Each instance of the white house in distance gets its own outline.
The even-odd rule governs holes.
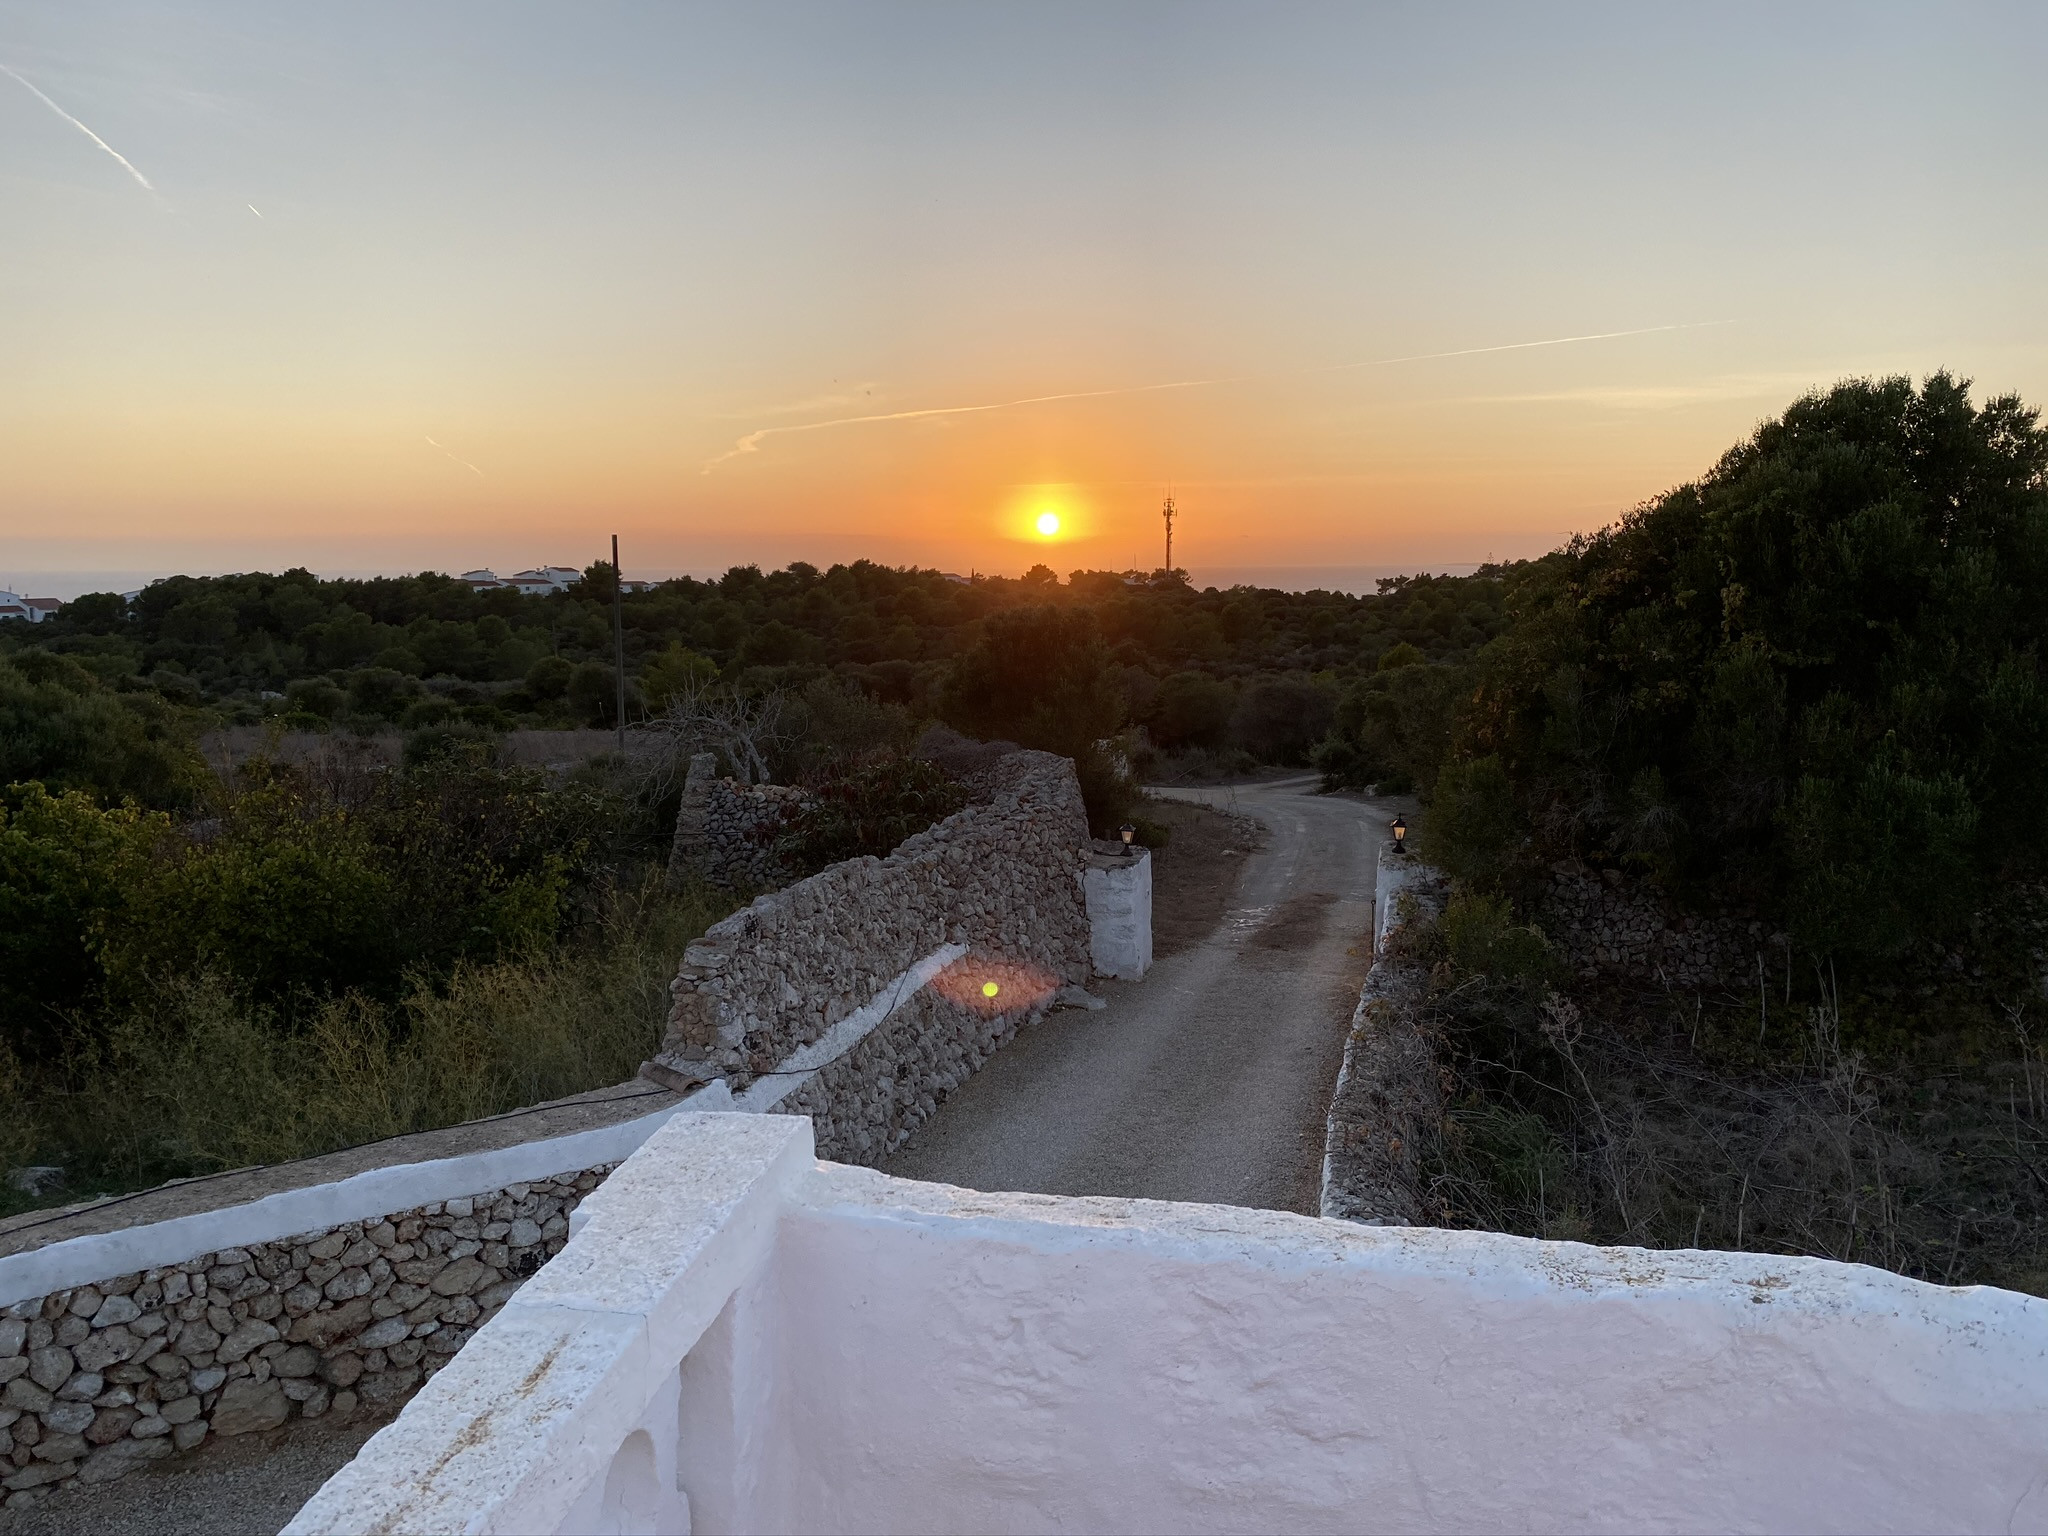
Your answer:
[[[8,591],[0,591],[0,620],[13,619],[24,619],[32,623],[38,623],[56,614],[63,605],[60,599],[44,597],[24,597]]]
[[[546,595],[567,590],[570,585],[581,579],[582,572],[574,568],[549,565],[526,570],[504,578],[497,577],[490,569],[477,569],[464,572],[457,578],[478,591],[513,588],[525,595]]]
[[[477,591],[512,588],[526,595],[544,595],[565,591],[575,582],[582,578],[583,572],[573,568],[550,565],[526,570],[501,579],[488,569],[479,569],[463,572],[458,579]],[[648,591],[657,583],[630,580],[623,583],[624,591],[631,592]]]

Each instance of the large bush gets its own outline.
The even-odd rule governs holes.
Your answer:
[[[1726,455],[1713,471],[1520,575],[1508,603],[1514,627],[1488,650],[1478,691],[1459,721],[1459,755],[1498,755],[1526,812],[1552,848],[1637,863],[1675,886],[1781,911],[1805,947],[1846,956],[1895,957],[1920,939],[1953,937],[2002,885],[2048,873],[2048,690],[2040,674],[2048,614],[2038,597],[2048,576],[2048,436],[2014,397],[1972,406],[1965,384],[1938,373],[1917,390],[1905,379],[1851,382],[1802,400]]]
[[[180,713],[155,692],[114,693],[89,670],[67,657],[36,650],[0,657],[0,786],[34,780],[56,790],[85,790],[112,799],[129,798],[159,809],[191,806],[205,794],[209,776],[190,743],[190,730]]]
[[[977,645],[960,659],[943,699],[946,721],[981,739],[1008,739],[1075,759],[1092,830],[1103,836],[1122,819],[1136,792],[1113,739],[1125,723],[1126,702],[1091,612],[1046,606],[1011,610],[993,615]]]
[[[1227,743],[1237,698],[1228,684],[1201,672],[1185,671],[1168,676],[1159,685],[1150,702],[1145,724],[1152,741],[1169,751],[1189,747],[1215,749]]]
[[[1239,743],[1259,761],[1291,765],[1307,765],[1311,749],[1326,735],[1332,724],[1336,699],[1333,690],[1311,679],[1292,676],[1259,680],[1247,689],[1238,703],[1232,725]]]
[[[894,757],[824,775],[811,786],[811,798],[778,840],[778,853],[791,868],[806,874],[859,855],[885,856],[902,841],[953,814],[967,802],[964,788],[935,764],[916,758]]]
[[[498,769],[477,754],[453,750],[401,773],[372,772],[330,783],[267,762],[250,765],[216,817],[183,825],[133,807],[105,807],[80,790],[53,796],[37,783],[16,787],[16,807],[0,817],[0,958],[9,980],[0,993],[0,1026],[17,1054],[37,1060],[62,1050],[108,1007],[140,1003],[179,977],[209,976],[288,1024],[321,999],[351,991],[387,1001],[465,965],[543,953],[564,933],[578,892],[615,863],[630,808],[580,784],[555,784],[536,771]]]

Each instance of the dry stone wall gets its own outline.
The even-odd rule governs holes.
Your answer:
[[[1043,1017],[1058,996],[1046,987],[1039,967],[971,958],[956,963],[906,999],[886,1022],[776,1106],[776,1112],[811,1115],[818,1155],[832,1161],[873,1165],[903,1145],[915,1128],[935,1112],[939,1101],[974,1073],[1022,1027]],[[999,988],[993,1000],[979,989],[992,982]]]
[[[69,1480],[101,1481],[214,1441],[300,1420],[395,1410],[567,1240],[570,1213],[615,1163],[278,1240],[229,1248],[0,1307],[0,1487],[9,1508],[36,1502]],[[880,858],[853,859],[757,901],[692,944],[678,978],[662,1065],[697,1080],[722,1077],[744,1090],[948,944],[966,950],[774,1108],[813,1116],[819,1152],[844,1161],[875,1163],[1017,1031],[1089,975],[1090,936],[1080,877],[1087,846],[1085,813],[1070,760],[1018,750],[975,770],[978,802]],[[727,783],[703,786],[705,851],[767,846],[797,792]],[[774,873],[726,855],[726,877],[758,884]]]
[[[1089,927],[1079,878],[1088,838],[1085,813],[1072,761],[1041,752],[1017,751],[986,769],[980,789],[989,797],[904,842],[886,858],[855,858],[766,896],[714,926],[688,950],[671,990],[674,1001],[658,1067],[701,1080],[724,1077],[738,1090],[869,1002],[923,957],[950,943],[966,946],[972,964],[1015,967],[1016,985],[1048,998],[1063,984],[1084,982],[1089,974]]]
[[[1327,1121],[1319,1214],[1371,1225],[1417,1225],[1426,1217],[1421,1192],[1421,1153],[1443,1117],[1437,1043],[1426,1016],[1427,970],[1406,949],[1409,923],[1430,920],[1442,909],[1447,887],[1440,874],[1407,855],[1391,868],[1383,855],[1379,876],[1381,890],[1398,887],[1402,894],[1382,917],[1373,961],[1355,1009]]]
[[[451,1356],[568,1238],[568,1215],[611,1169],[606,1166],[430,1204],[281,1241],[231,1248],[15,1303],[0,1311],[0,1485],[9,1508],[34,1502],[70,1480],[103,1481],[218,1438],[277,1428],[291,1420],[392,1411]]]
[[[1545,889],[1541,925],[1587,980],[1604,973],[1683,989],[1755,985],[1760,957],[1767,968],[1782,969],[1787,938],[1757,921],[1728,916],[1706,917],[1681,913],[1651,889],[1624,877],[1618,869],[1599,872],[1569,860],[1554,864]]]
[[[776,841],[808,799],[806,792],[795,786],[742,784],[729,778],[713,782],[704,789],[702,855],[706,875],[721,886],[762,889],[786,883],[791,873],[774,852]]]

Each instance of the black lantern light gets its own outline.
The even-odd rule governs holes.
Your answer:
[[[1395,851],[1399,854],[1405,853],[1405,839],[1408,829],[1404,819],[1398,816],[1391,823],[1391,829],[1394,840]]]
[[[1127,822],[1118,829],[1119,835],[1123,844],[1125,857],[1133,857],[1133,844],[1137,829],[1133,824]]]

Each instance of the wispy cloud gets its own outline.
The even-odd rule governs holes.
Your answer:
[[[430,436],[426,436],[424,440],[450,459],[468,469],[480,479],[485,478],[482,471],[475,465],[453,453]]]
[[[1623,411],[1653,411],[1684,408],[1693,405],[1753,399],[1785,400],[1812,387],[1812,376],[1804,373],[1729,375],[1676,385],[1616,386],[1591,386],[1559,390],[1455,397],[1458,403],[1483,404],[1567,404],[1600,406]]]
[[[701,473],[709,474],[716,466],[739,456],[758,452],[760,443],[771,437],[866,423],[887,422],[982,413],[1052,402],[1124,396],[1201,387],[1226,382],[1224,379],[1178,381],[1086,391],[1065,392],[994,402],[865,414],[815,422],[761,428],[738,439],[732,449],[704,463]]]
[[[1667,325],[1354,361],[1274,374],[1250,374],[1055,393],[991,402],[860,414],[812,422],[759,428],[739,438],[729,450],[705,462],[700,472],[704,474],[735,458],[759,453],[761,444],[772,437],[863,424],[986,413],[1056,402],[1123,397],[1251,382],[1266,378],[1332,373],[1401,364],[1570,345],[1728,325],[1733,321],[1710,321]]]
[[[856,405],[873,394],[875,382],[863,382],[849,390],[818,395],[785,404],[755,408],[742,411],[713,413],[711,419],[723,420],[771,418]]]
[[[80,120],[66,111],[35,85],[10,67],[0,63],[0,70],[26,89],[63,120],[77,129],[117,162],[146,190],[156,196],[156,189],[138,168]]]
[[[1335,372],[1354,369],[1542,348],[1731,325],[1733,320],[1673,324],[1603,333],[1592,333],[1565,337],[1374,359],[1332,365],[1312,371]]]

